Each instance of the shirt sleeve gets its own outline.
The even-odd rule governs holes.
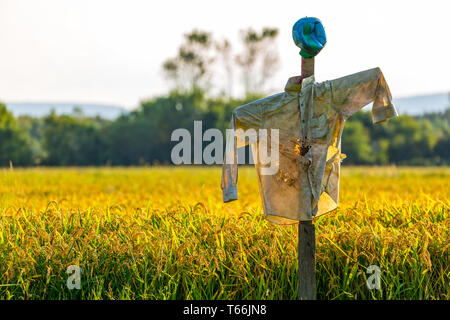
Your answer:
[[[332,102],[337,110],[342,113],[345,119],[346,119],[369,103],[373,102],[372,113],[372,117],[373,123],[381,123],[392,117],[399,116],[393,103],[391,92],[379,67],[364,71],[360,72],[344,77],[333,80],[329,82],[331,87]]]
[[[262,107],[258,100],[239,107],[233,110],[230,126],[231,130],[227,130],[226,138],[227,138],[224,161],[222,172],[221,188],[223,193],[223,202],[229,202],[237,199],[237,183],[238,175],[237,152],[237,148],[245,146],[250,142],[244,135],[244,130],[261,128],[262,118]]]

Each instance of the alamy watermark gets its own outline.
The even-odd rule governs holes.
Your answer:
[[[279,161],[279,129],[250,129],[246,130],[240,129],[227,129],[226,133],[225,158],[223,153],[224,139],[223,134],[219,129],[215,128],[207,129],[203,134],[202,127],[202,121],[194,121],[194,133],[193,142],[190,131],[184,128],[180,128],[173,131],[171,135],[171,141],[179,142],[172,148],[171,155],[171,160],[175,165],[186,164],[205,164],[209,165],[216,164],[233,164],[242,163],[240,159],[245,159],[245,150],[241,147],[247,144],[252,146],[253,153],[249,163],[254,163],[255,159],[258,164],[262,175],[272,175],[278,173]],[[203,142],[210,142],[204,149]],[[193,147],[193,163],[192,160],[192,145]]]
[[[367,278],[366,282],[368,289],[371,290],[375,289],[377,290],[381,290],[381,271],[378,265],[371,265],[367,268],[366,273],[371,275]]]
[[[66,273],[69,275],[67,279],[66,284],[69,290],[77,289],[81,289],[81,278],[82,268],[76,265],[71,265],[67,268]]]

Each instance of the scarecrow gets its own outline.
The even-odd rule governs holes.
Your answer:
[[[373,124],[381,123],[397,115],[389,88],[380,69],[374,68],[329,81],[316,82],[314,76],[314,58],[326,44],[326,36],[321,20],[311,17],[299,19],[294,25],[292,33],[295,44],[301,49],[302,75],[289,78],[283,92],[237,107],[232,112],[231,124],[234,134],[231,141],[227,141],[227,147],[222,176],[223,202],[237,200],[237,149],[250,143],[255,161],[265,218],[274,224],[299,224],[299,299],[315,299],[315,241],[313,219],[337,208],[338,204],[340,165],[345,156],[341,151],[341,138],[345,121],[353,114],[371,102]],[[260,152],[263,145],[271,152],[278,151],[277,171],[272,174],[263,174],[263,169],[268,166],[267,152]],[[249,139],[244,134],[251,129],[255,130],[266,129],[267,133],[263,138]]]

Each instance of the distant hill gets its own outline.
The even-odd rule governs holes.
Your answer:
[[[396,108],[400,115],[405,114],[413,116],[417,116],[422,115],[426,113],[436,112],[440,112],[444,111],[448,108],[450,108],[450,92],[448,93],[441,93],[424,95],[410,96],[412,97],[394,98],[394,104]],[[362,110],[370,111],[372,104],[367,106]]]
[[[448,93],[442,93],[425,95],[421,95],[409,97],[394,99],[394,103],[396,107],[400,114],[419,115],[426,113],[443,111],[448,108],[450,108],[450,92]]]
[[[14,116],[27,115],[35,117],[42,117],[49,114],[53,109],[58,114],[73,114],[75,108],[79,108],[84,115],[94,117],[98,115],[103,118],[112,120],[118,117],[123,113],[127,113],[127,110],[119,106],[92,104],[66,103],[18,103],[6,103],[8,110],[12,112]]]

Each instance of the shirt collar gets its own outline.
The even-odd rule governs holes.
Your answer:
[[[315,80],[314,75],[311,76],[303,79],[301,83],[299,83],[301,76],[296,76],[289,78],[287,82],[285,87],[285,91],[289,91],[300,92],[303,85],[305,87],[315,82]]]

